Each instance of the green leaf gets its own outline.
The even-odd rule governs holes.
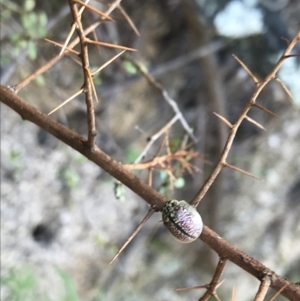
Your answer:
[[[137,73],[137,69],[136,68],[130,61],[124,60],[123,63],[123,65],[126,71],[131,74],[135,74]]]

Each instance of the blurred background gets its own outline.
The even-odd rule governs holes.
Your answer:
[[[187,245],[178,243],[162,225],[160,213],[155,214],[112,266],[108,263],[148,211],[148,205],[128,189],[120,185],[102,170],[43,130],[26,121],[1,103],[1,300],[78,300],[198,300],[201,290],[175,292],[173,288],[200,285],[210,282],[218,260],[217,255],[200,240]],[[120,3],[140,32],[140,37],[136,34],[118,9],[111,14],[116,21],[101,24],[94,33],[99,40],[135,48],[139,50],[130,57],[141,63],[175,100],[198,140],[194,147],[209,163],[199,160],[193,162],[199,169],[198,173],[180,175],[173,191],[164,171],[154,172],[153,187],[170,198],[191,200],[216,164],[229,131],[212,113],[217,112],[234,123],[254,90],[254,82],[231,55],[236,54],[260,79],[266,76],[286,47],[286,39],[291,39],[300,29],[300,2],[296,0],[259,1],[243,0],[202,1],[192,0],[143,1],[125,0]],[[279,116],[274,117],[254,108],[249,115],[268,130],[264,131],[246,121],[242,122],[227,161],[263,179],[259,181],[231,170],[223,170],[199,206],[199,210],[206,224],[230,242],[281,275],[295,282],[300,282],[300,123],[300,74],[299,61],[295,58],[285,62],[278,76],[289,88],[293,97],[289,97],[278,82],[270,82],[258,98],[258,102]],[[99,100],[95,105],[98,146],[115,159],[124,163],[132,163],[147,145],[147,139],[158,131],[175,115],[161,95],[138,73],[130,62],[123,57],[116,60],[94,78]],[[67,1],[46,1],[24,0],[18,2],[3,0],[1,6],[1,84],[14,86],[60,52],[59,48],[45,41],[45,37],[63,44],[69,31],[72,21]],[[19,92],[21,97],[46,114],[79,90],[83,85],[82,69],[75,63],[76,56],[69,55],[62,59],[45,73]],[[217,291],[221,300],[231,300],[232,289],[236,289],[236,300],[253,300],[260,282],[232,263],[228,263],[223,276],[224,282]],[[54,114],[52,117],[85,137],[87,131],[84,96],[80,95]],[[118,53],[118,50],[90,46],[91,67],[96,68]],[[170,143],[177,144],[187,136],[180,124],[176,122],[170,133]],[[97,20],[98,16],[87,8],[81,18],[85,28]],[[89,4],[103,11],[108,8],[109,2],[90,1]],[[151,159],[162,139],[154,144],[146,159]],[[136,172],[138,176],[146,180],[146,172]],[[293,51],[300,53],[300,44]]]

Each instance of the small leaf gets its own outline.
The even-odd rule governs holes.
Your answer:
[[[123,63],[123,65],[126,71],[131,74],[136,74],[137,72],[137,70],[135,66],[129,61],[125,60]]]

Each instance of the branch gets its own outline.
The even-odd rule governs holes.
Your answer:
[[[161,211],[163,204],[167,199],[131,173],[118,162],[106,154],[96,146],[93,150],[89,148],[85,139],[79,135],[51,118],[26,102],[8,88],[0,85],[0,101],[2,102],[18,113],[23,119],[28,120],[47,131],[54,136],[63,142],[79,152],[128,187],[147,202],[148,202],[155,211]],[[266,274],[270,275],[271,282],[270,287],[277,291],[287,285],[281,294],[292,301],[300,300],[300,286],[289,282],[272,271],[256,260],[232,245],[205,225],[200,239],[216,251],[221,258],[226,258],[240,267],[261,281]]]
[[[84,78],[84,83],[85,97],[87,109],[88,133],[88,144],[91,149],[94,148],[95,144],[96,129],[95,124],[95,118],[93,102],[92,93],[92,83],[89,74],[90,74],[89,63],[88,44],[83,29],[76,3],[71,0],[69,0],[69,4],[70,8],[73,18],[75,24],[76,24],[78,35],[80,40],[81,52],[81,56]]]
[[[237,120],[232,126],[225,145],[218,163],[213,171],[203,185],[194,198],[190,203],[195,207],[197,207],[199,203],[203,198],[210,187],[215,180],[225,164],[234,139],[236,135],[238,129],[243,120],[245,119],[249,110],[254,106],[261,107],[255,103],[258,96],[265,86],[272,80],[276,78],[276,74],[284,61],[297,43],[300,41],[300,30],[297,34],[289,44],[283,54],[279,60],[265,79],[260,82],[256,82],[256,87],[250,99],[244,108]]]

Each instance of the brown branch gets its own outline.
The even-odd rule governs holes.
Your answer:
[[[40,67],[33,73],[27,77],[18,84],[13,87],[15,92],[17,93],[23,88],[26,86],[39,75],[45,72],[50,68],[69,52],[67,49],[62,53],[60,53],[54,57],[49,61],[47,63]],[[101,19],[100,20],[91,25],[87,28],[85,30],[83,35],[87,35],[97,28],[100,24],[104,22],[101,17]],[[113,3],[105,13],[107,15],[109,15],[119,4],[120,0],[116,0],[114,4]],[[68,48],[72,49],[73,48],[80,42],[79,38],[77,37],[69,44]]]
[[[245,117],[252,106],[256,105],[256,100],[258,96],[265,86],[272,80],[276,78],[276,74],[281,66],[285,59],[285,56],[289,54],[294,47],[300,40],[300,30],[297,34],[289,44],[281,57],[277,63],[266,77],[265,79],[257,83],[255,90],[250,99],[246,105],[235,123],[233,124],[228,137],[220,158],[219,161],[213,171],[207,179],[194,198],[191,202],[191,205],[197,207],[200,201],[201,201],[208,190],[217,177],[226,162],[226,158],[227,158],[237,131],[240,125],[245,118]]]
[[[92,93],[92,85],[89,74],[90,74],[89,65],[89,59],[87,39],[86,39],[79,14],[78,9],[76,4],[73,0],[69,0],[69,4],[73,19],[77,26],[77,30],[80,41],[81,49],[81,57],[84,76],[85,97],[86,101],[87,112],[88,132],[88,146],[92,149],[94,148],[95,144],[96,129],[95,122],[95,117]]]
[[[83,6],[89,9],[95,13],[101,16],[101,17],[110,21],[114,21],[114,19],[110,17],[106,14],[90,5],[87,4],[82,1],[78,0],[74,0],[72,1],[82,5]]]
[[[106,154],[96,146],[93,151],[88,147],[85,139],[40,111],[23,100],[11,90],[4,86],[0,85],[0,101],[2,102],[18,113],[23,119],[31,121],[63,142],[79,152],[129,188],[151,205],[153,209],[161,211],[163,204],[167,199],[127,170],[118,162]],[[298,301],[300,298],[300,286],[289,282],[272,271],[259,262],[232,245],[205,225],[199,238],[217,252],[220,257],[226,258],[261,281],[266,274],[270,275],[271,283],[271,287],[277,291],[281,289],[288,283],[281,294],[292,301]]]
[[[210,283],[207,287],[207,291],[204,294],[199,300],[200,301],[205,301],[211,296],[215,294],[215,291],[218,284],[220,280],[221,275],[225,267],[227,260],[226,258],[220,258],[213,277]]]
[[[263,301],[265,297],[270,286],[270,279],[268,275],[265,275],[265,276],[261,282],[261,284],[260,285],[254,301]]]

